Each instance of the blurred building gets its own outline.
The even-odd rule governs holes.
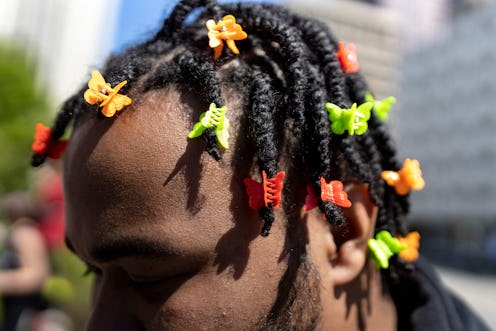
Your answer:
[[[397,11],[369,3],[345,0],[333,1],[321,1],[310,4],[295,0],[288,1],[289,6],[299,13],[320,19],[328,24],[337,38],[342,41],[355,43],[359,55],[360,69],[374,92],[378,97],[385,97],[396,93],[398,84],[401,55],[401,21]]]
[[[403,35],[403,47],[409,50],[417,49],[436,42],[443,37],[449,30],[452,22],[455,17],[476,9],[493,0],[417,0],[413,1],[397,0],[377,0],[376,2],[381,5],[396,11],[401,17],[402,22],[401,27]]]
[[[120,0],[109,0],[105,1],[93,0],[0,0],[0,41],[12,42],[27,47],[30,53],[39,60],[39,83],[46,91],[52,95],[57,105],[77,89],[88,74],[91,68],[101,64],[102,59],[107,56],[112,46],[112,39],[114,35],[114,28]]]
[[[496,86],[494,79],[496,75],[496,46],[493,41],[496,33],[496,4],[491,4],[456,18],[449,34],[444,40],[409,55],[405,58],[403,86],[399,111],[399,129],[401,150],[422,160],[424,173],[428,186],[424,192],[413,195],[413,212],[416,217],[427,219],[441,219],[455,221],[496,221],[496,141],[493,130],[496,126],[496,113],[493,105]]]
[[[402,47],[406,49],[413,49],[421,47],[427,43],[434,42],[443,35],[452,15],[453,7],[452,0],[417,0],[413,1],[395,0],[378,0],[381,5],[391,9],[397,11],[401,18],[402,22],[401,27],[403,36],[402,41]]]

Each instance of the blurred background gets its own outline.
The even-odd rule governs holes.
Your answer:
[[[393,95],[397,98],[389,123],[402,158],[411,157],[420,160],[427,185],[426,189],[412,194],[412,227],[422,233],[421,251],[437,265],[447,284],[474,307],[492,327],[496,329],[494,302],[496,295],[496,172],[496,112],[492,107],[496,97],[496,42],[496,0],[377,0],[373,1],[343,0],[272,1],[287,5],[297,12],[316,17],[328,23],[340,40],[356,43],[362,72],[378,97]],[[85,82],[93,69],[99,68],[107,56],[145,39],[158,28],[177,1],[135,0],[1,0],[0,5],[0,151],[0,196],[14,191],[26,193],[38,210],[36,222],[41,224],[41,236],[50,243],[47,252],[52,272],[42,293],[45,299],[71,321],[61,322],[62,330],[81,330],[87,313],[91,277],[83,277],[86,268],[66,250],[63,241],[63,204],[47,192],[60,190],[59,164],[49,163],[41,170],[32,171],[28,166],[34,124],[39,121],[48,124],[62,102]],[[10,226],[5,215],[0,237],[2,246],[9,242]]]

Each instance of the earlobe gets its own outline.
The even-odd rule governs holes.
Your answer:
[[[331,260],[332,270],[329,274],[332,278],[332,283],[336,286],[344,285],[356,278],[363,268],[365,264],[367,256],[367,242],[373,236],[376,220],[378,208],[371,202],[366,185],[360,184],[348,184],[345,188],[352,203],[352,207],[343,209],[346,220],[346,224],[341,228],[333,229],[332,233],[335,244],[336,250]]]

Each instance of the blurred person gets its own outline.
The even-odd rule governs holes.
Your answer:
[[[375,100],[359,72],[354,47],[338,43],[324,24],[292,13],[279,6],[264,4],[218,4],[214,1],[180,1],[159,32],[149,40],[109,59],[102,73],[94,71],[88,84],[65,103],[51,128],[37,125],[32,164],[39,167],[47,157],[58,158],[67,143],[61,138],[73,120],[73,129],[64,160],[64,184],[67,220],[67,243],[95,274],[93,313],[86,327],[91,330],[488,330],[481,320],[455,296],[447,291],[428,263],[418,256],[418,234],[407,232],[408,194],[424,186],[416,160],[399,161],[385,124],[387,101]]]
[[[38,224],[39,229],[43,235],[46,245],[50,252],[65,248],[64,237],[65,239],[65,215],[63,193],[62,177],[59,168],[61,167],[56,164],[49,167],[45,167],[36,175],[34,187],[35,197],[41,208],[41,213]]]
[[[50,273],[49,257],[43,236],[38,229],[36,221],[40,213],[28,195],[22,192],[15,192],[5,195],[1,202],[1,210],[10,226],[4,245],[4,250],[0,262],[0,294],[2,298],[3,318],[2,330],[8,331],[16,329],[19,320],[24,316],[24,320],[47,307],[46,303],[41,294],[43,286]]]

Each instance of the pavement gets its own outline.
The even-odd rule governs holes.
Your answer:
[[[442,279],[448,288],[449,288],[460,297],[464,299],[479,315],[488,325],[492,330],[496,330],[496,275],[484,275],[443,267],[436,266],[436,268],[439,272]]]

